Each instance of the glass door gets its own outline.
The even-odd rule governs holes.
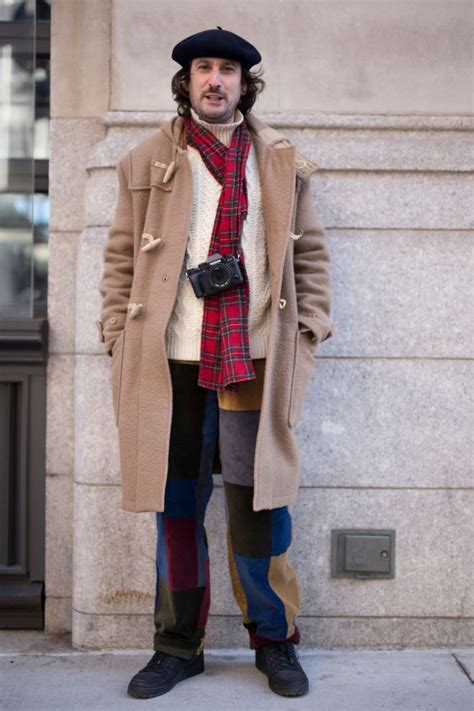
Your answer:
[[[45,0],[25,0],[21,2],[10,0],[0,0],[0,317],[46,317],[49,203],[46,177],[49,151],[49,23],[50,3]]]
[[[47,277],[49,204],[48,195],[50,32],[50,3],[45,0],[0,0],[0,628],[43,628],[44,578],[45,452],[47,337]]]

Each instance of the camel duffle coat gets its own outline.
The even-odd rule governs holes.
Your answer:
[[[109,230],[99,288],[103,306],[97,323],[100,339],[111,358],[112,397],[119,439],[123,510],[136,512],[163,511],[172,415],[172,383],[165,345],[165,333],[177,294],[178,281],[185,257],[191,214],[193,179],[184,139],[184,120],[177,115],[122,156],[117,165],[119,191],[114,220]],[[246,117],[252,135],[259,168],[271,290],[271,319],[261,408],[254,463],[254,511],[290,505],[297,497],[300,473],[299,453],[294,429],[301,416],[303,402],[315,365],[314,354],[319,343],[332,335],[330,315],[330,259],[325,232],[318,219],[312,202],[309,177],[319,166],[300,155],[289,141],[250,113]],[[217,451],[214,472],[221,470]]]

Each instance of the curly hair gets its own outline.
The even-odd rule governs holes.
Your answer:
[[[263,70],[251,71],[242,66],[242,76],[241,80],[242,84],[246,83],[247,87],[246,93],[241,97],[237,107],[244,115],[250,111],[256,101],[258,94],[262,92],[265,87],[265,82],[262,78]],[[189,63],[178,71],[172,78],[171,85],[173,98],[178,104],[177,111],[180,116],[186,117],[190,115],[191,105],[188,91],[184,87],[184,82],[188,82],[190,78],[190,70],[191,64]]]

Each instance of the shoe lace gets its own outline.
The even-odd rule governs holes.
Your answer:
[[[298,665],[298,660],[294,645],[290,642],[280,642],[278,643],[272,643],[268,645],[267,654],[267,662],[270,666],[272,670],[276,672],[287,669],[294,669],[295,665]]]
[[[145,667],[146,670],[152,670],[159,666],[164,668],[172,663],[174,663],[176,658],[164,652],[160,651],[155,651],[154,655],[149,661]]]

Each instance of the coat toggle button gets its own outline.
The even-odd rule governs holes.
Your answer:
[[[128,304],[127,309],[129,309],[130,313],[130,318],[134,318],[138,316],[143,310],[143,304],[139,303],[132,303]]]
[[[152,235],[148,233],[143,233],[142,238],[149,241],[143,247],[142,245],[141,251],[147,252],[150,251],[156,247],[162,240],[162,239],[158,237],[159,238],[154,239],[153,235]]]

